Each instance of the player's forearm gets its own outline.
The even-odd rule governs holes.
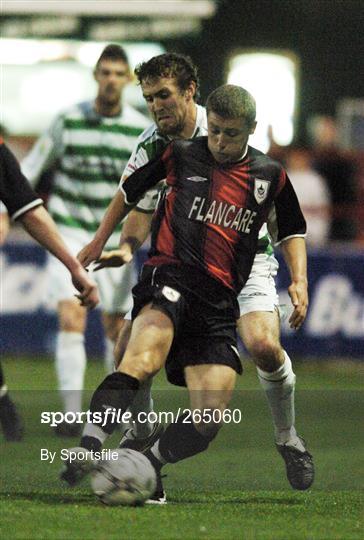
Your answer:
[[[71,273],[75,271],[81,266],[75,257],[72,256],[59,233],[55,223],[43,206],[38,206],[23,215],[19,218],[27,232],[38,242],[55,256],[69,269]]]
[[[283,255],[289,270],[292,282],[303,281],[307,283],[307,256],[305,239],[301,237],[294,237],[283,241],[281,244]]]
[[[130,247],[133,254],[145,241],[149,234],[152,218],[152,214],[138,211],[134,208],[130,213],[123,227],[120,240],[120,246],[121,248],[127,243]]]
[[[113,232],[118,224],[120,223],[127,214],[131,207],[128,207],[125,203],[124,194],[119,190],[118,190],[111,202],[105,214],[95,235],[94,240],[102,249]]]

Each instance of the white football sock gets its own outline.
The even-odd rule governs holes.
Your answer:
[[[82,394],[84,375],[86,364],[86,355],[84,341],[84,335],[81,333],[60,331],[57,336],[55,364],[59,387],[63,401],[64,407],[64,411],[78,412],[82,410]]]
[[[110,338],[106,337],[105,340],[105,345],[104,366],[107,373],[108,374],[113,373],[115,369],[114,358],[114,348],[115,344],[114,343]]]
[[[295,446],[300,450],[304,452],[304,447],[298,437],[294,426],[295,420],[294,394],[296,377],[292,369],[292,364],[290,358],[284,350],[285,360],[282,366],[274,372],[266,372],[257,367],[258,377],[266,395],[273,419],[276,444],[287,444]]]
[[[147,420],[147,416],[149,412],[153,411],[153,400],[151,396],[151,391],[152,379],[142,382],[132,404],[128,409],[132,413],[133,419],[132,427],[134,436],[137,438],[145,438],[149,436],[153,429],[154,425]],[[141,413],[140,418],[141,421],[138,421],[138,415]]]

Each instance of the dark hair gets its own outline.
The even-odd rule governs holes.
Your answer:
[[[176,53],[165,53],[160,55],[152,57],[151,59],[138,65],[135,70],[135,74],[140,84],[147,79],[157,79],[163,77],[176,79],[178,87],[182,91],[187,89],[191,82],[195,82],[196,86],[196,92],[194,98],[197,99],[199,95],[199,81],[197,72],[197,68],[193,63],[190,57]]]
[[[207,114],[212,111],[224,118],[244,118],[250,127],[254,124],[256,116],[256,103],[254,97],[245,89],[239,86],[226,84],[217,88],[208,96],[206,104]]]
[[[120,45],[114,44],[108,44],[103,50],[96,64],[95,69],[99,67],[100,62],[104,60],[123,61],[129,66],[128,58],[124,49]]]

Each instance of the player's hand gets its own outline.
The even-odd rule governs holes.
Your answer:
[[[71,273],[72,277],[72,281],[75,288],[80,292],[76,296],[80,301],[81,305],[89,309],[93,309],[100,301],[97,287],[96,283],[92,280],[84,269],[80,266]]]
[[[100,257],[96,260],[95,267],[92,269],[95,271],[105,268],[116,267],[120,267],[128,263],[132,260],[133,256],[130,246],[127,243],[117,250],[103,251]]]
[[[308,286],[306,278],[301,280],[292,282],[288,288],[288,292],[292,302],[294,309],[290,317],[289,321],[290,327],[296,330],[300,328],[304,321],[306,317],[308,306]]]
[[[85,269],[94,261],[98,260],[102,252],[103,246],[99,242],[94,239],[88,244],[78,253],[77,257],[80,262]]]

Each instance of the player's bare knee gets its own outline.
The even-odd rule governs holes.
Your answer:
[[[211,391],[208,396],[203,398],[203,405],[193,411],[192,418],[196,429],[205,437],[211,439],[215,437],[223,425],[224,421],[224,412],[228,406],[229,400],[228,394],[220,391]]]
[[[267,336],[254,344],[254,346],[250,348],[250,353],[257,367],[267,372],[272,372],[277,370],[283,364],[284,360],[284,353],[282,347],[278,341]]]
[[[127,374],[136,378],[141,382],[143,382],[151,378],[159,371],[163,364],[163,358],[157,351],[147,350],[139,354],[135,354],[127,352],[123,358],[117,369],[119,371]]]

